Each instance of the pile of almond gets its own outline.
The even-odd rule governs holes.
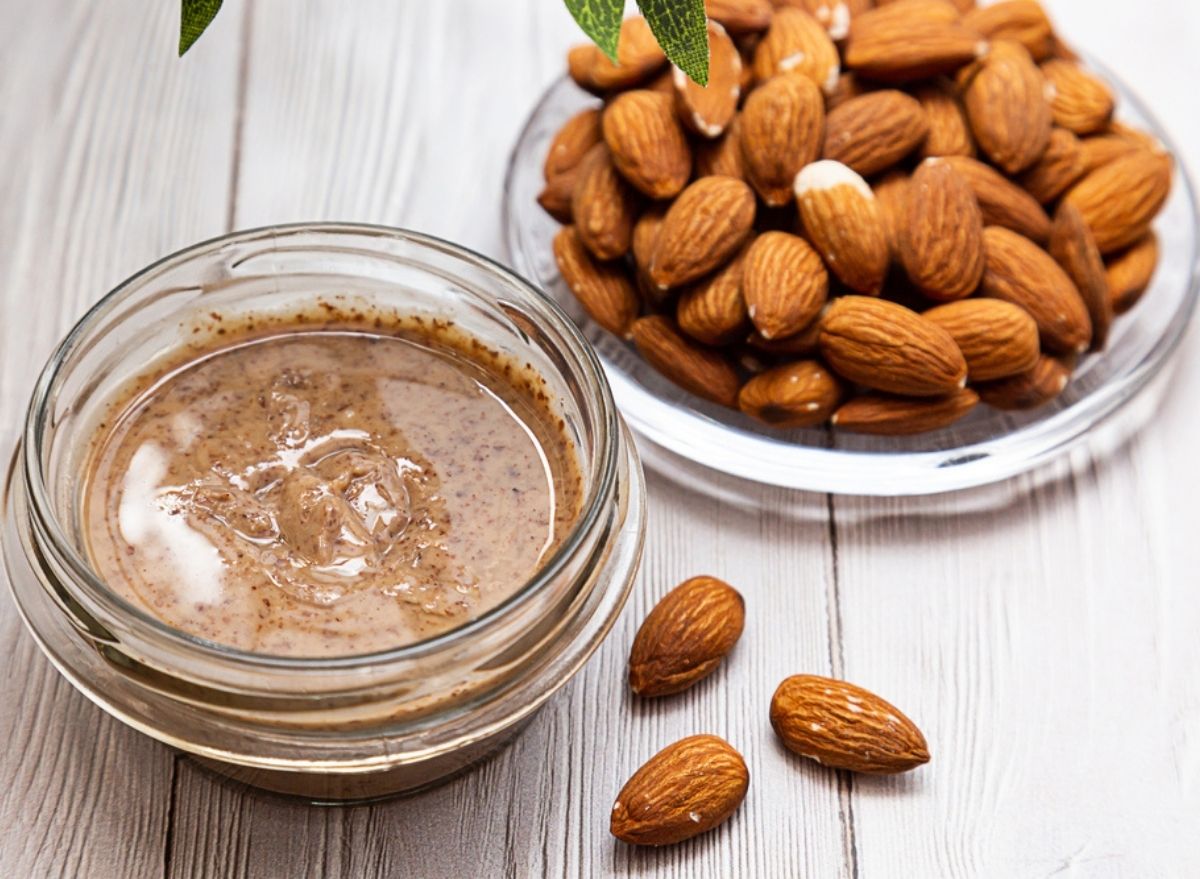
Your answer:
[[[604,102],[571,118],[555,136],[546,159],[542,206],[565,225],[554,240],[554,255],[565,282],[597,324],[631,341],[650,364],[688,391],[780,427],[834,426],[864,433],[909,434],[945,427],[983,403],[1005,410],[1044,405],[1064,388],[1079,354],[1104,348],[1113,316],[1131,308],[1148,285],[1158,259],[1152,220],[1168,197],[1174,163],[1155,138],[1112,120],[1114,95],[1058,38],[1037,0],[1006,0],[978,8],[968,0],[709,0],[710,82],[703,88],[670,67],[641,17],[625,21],[616,65],[593,46],[577,46],[567,57],[571,78]]]

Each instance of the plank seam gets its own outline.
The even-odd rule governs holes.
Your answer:
[[[180,753],[172,753],[168,807],[166,819],[166,830],[164,840],[163,867],[163,879],[169,879],[172,867],[173,851],[173,839],[176,814]]]
[[[246,0],[243,9],[243,18],[239,51],[239,60],[237,81],[231,168],[227,201],[226,232],[234,231],[236,222],[244,130],[244,121],[248,89],[250,54],[252,43],[253,14],[254,0]]]

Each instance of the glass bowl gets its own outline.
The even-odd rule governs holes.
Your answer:
[[[580,325],[604,364],[617,402],[631,428],[644,439],[643,456],[648,465],[716,490],[725,484],[714,477],[719,473],[784,487],[842,494],[893,496],[929,494],[986,485],[1032,469],[1098,434],[1098,426],[1127,435],[1154,406],[1146,401],[1167,382],[1154,382],[1171,360],[1195,308],[1198,287],[1197,214],[1193,186],[1180,161],[1180,154],[1142,102],[1109,73],[1102,70],[1118,94],[1118,119],[1152,131],[1176,157],[1176,172],[1171,196],[1155,224],[1160,241],[1160,263],[1151,286],[1134,309],[1115,320],[1106,351],[1082,359],[1065,391],[1048,405],[1026,412],[1004,412],[982,405],[954,426],[911,437],[860,436],[819,428],[780,431],[683,391],[644,362],[630,344],[592,323],[559,277],[550,244],[559,226],[534,200],[543,185],[542,166],[551,138],[569,116],[599,102],[564,76],[549,88],[536,105],[513,150],[506,179],[503,208],[505,239],[512,267],[555,299]],[[1136,396],[1144,405],[1127,406]]]

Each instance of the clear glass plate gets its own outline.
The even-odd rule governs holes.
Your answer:
[[[1116,319],[1106,350],[1081,360],[1067,388],[1055,401],[1029,412],[1007,413],[983,405],[951,427],[912,437],[877,437],[853,435],[822,428],[781,431],[686,393],[647,365],[629,344],[591,322],[558,276],[550,244],[559,226],[534,200],[543,185],[542,166],[551,138],[570,115],[599,102],[565,77],[553,84],[535,107],[514,148],[507,173],[503,206],[504,234],[512,267],[567,309],[593,343],[608,374],[615,398],[631,428],[654,447],[645,449],[647,462],[658,462],[690,481],[716,475],[706,469],[776,486],[844,494],[891,496],[929,494],[989,484],[1025,472],[1069,450],[1112,416],[1121,412],[1121,433],[1137,428],[1150,405],[1128,406],[1170,362],[1196,305],[1199,277],[1196,212],[1193,187],[1172,144],[1141,101],[1109,74],[1118,94],[1119,119],[1156,133],[1176,157],[1176,177],[1170,198],[1155,224],[1162,257],[1151,287],[1132,311]]]

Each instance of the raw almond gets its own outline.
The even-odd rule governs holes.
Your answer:
[[[744,799],[749,783],[748,769],[740,754],[723,739],[712,735],[697,735],[680,740],[664,748],[638,769],[620,791],[611,813],[610,830],[613,836],[629,844],[657,846],[677,843],[710,830],[728,819]]]
[[[806,166],[796,177],[796,200],[807,237],[833,273],[851,290],[874,295],[879,293],[890,257],[886,225],[875,196],[865,180],[841,163],[825,159]]]
[[[945,161],[951,165],[967,182],[976,196],[985,224],[1000,226],[1013,230],[1036,242],[1044,242],[1049,235],[1050,220],[1045,211],[1030,194],[984,163],[967,157],[945,157]]]
[[[939,306],[924,312],[922,316],[944,328],[954,339],[967,363],[969,381],[974,382],[1002,378],[1030,370],[1036,363],[1040,355],[1038,325],[1028,313],[1016,305],[996,299],[972,298]]]
[[[731,408],[735,407],[740,384],[736,370],[720,352],[689,340],[681,334],[666,316],[652,315],[636,319],[631,328],[633,342],[645,360],[666,377],[693,394]]]
[[[631,90],[621,94],[611,101],[603,115],[603,135],[617,169],[628,182],[651,199],[664,199],[674,197],[684,188],[691,174],[691,153],[684,133],[676,115],[672,98],[646,90]]]
[[[1043,205],[1052,202],[1082,177],[1086,170],[1081,147],[1077,137],[1065,128],[1054,128],[1047,146],[1040,159],[1020,175],[1019,181],[1021,186]]]
[[[870,691],[844,681],[811,675],[794,675],[784,680],[773,694],[770,710],[772,727],[788,749],[828,767],[866,773],[889,774],[907,771],[928,762],[930,755],[925,739],[916,725],[897,708]]]
[[[1123,248],[1144,235],[1169,194],[1171,184],[1172,162],[1168,155],[1143,149],[1119,157],[1090,172],[1066,194],[1065,200],[1077,206],[1091,229],[1101,252],[1107,254]]]
[[[773,8],[769,0],[706,0],[705,4],[708,17],[724,26],[730,33],[737,34],[752,33],[764,30],[769,26],[772,18]]]
[[[1048,247],[1050,253],[1071,279],[1087,307],[1092,326],[1091,347],[1095,350],[1104,349],[1113,317],[1113,306],[1104,264],[1091,232],[1076,206],[1064,202],[1056,213]]]
[[[820,151],[825,120],[822,98],[816,86],[804,76],[779,76],[753,90],[746,101],[740,118],[739,139],[747,178],[768,205],[778,207],[789,203],[793,196],[793,185],[795,177],[802,167],[816,159]]]
[[[1050,57],[1054,48],[1053,31],[1051,23],[1041,5],[1035,0],[1003,0],[999,2],[978,7],[966,13],[962,20],[966,27],[991,40],[1011,40],[1021,43],[1034,59],[1040,60]]]
[[[664,218],[649,269],[651,280],[662,289],[676,287],[701,277],[721,265],[739,250],[751,233],[755,214],[755,199],[750,189],[743,181],[728,177],[711,176],[699,179],[688,186],[671,205]]]
[[[984,295],[1013,303],[1028,312],[1037,323],[1042,344],[1048,351],[1055,353],[1077,353],[1086,350],[1091,340],[1092,328],[1087,308],[1071,280],[1048,253],[1023,236],[1001,227],[987,227],[984,232],[986,264],[981,286]]]
[[[1071,370],[1057,358],[1043,355],[1031,370],[1014,376],[992,382],[981,383],[976,388],[981,400],[992,407],[1003,410],[1022,410],[1035,408],[1045,404],[1059,395],[1069,382]]]
[[[1151,231],[1123,251],[1111,257],[1107,264],[1106,275],[1114,308],[1117,313],[1123,313],[1135,305],[1151,282],[1159,260],[1159,248],[1157,236]]]
[[[754,75],[762,83],[779,74],[802,75],[823,91],[832,91],[839,73],[839,59],[838,52],[825,28],[803,9],[788,6],[777,10],[766,33],[754,51]]]
[[[963,106],[947,85],[942,80],[921,86],[914,94],[921,106],[928,124],[928,133],[920,149],[920,155],[924,157],[949,156],[953,155],[975,156],[975,146]]]
[[[1046,98],[1045,80],[1026,49],[1019,43],[1002,40],[992,43],[990,51],[982,60],[963,92],[964,106],[979,149],[996,165],[1007,173],[1014,174],[1028,168],[1040,157],[1049,142],[1052,125],[1052,114]]]
[[[738,402],[742,411],[774,427],[789,428],[811,427],[824,423],[836,408],[842,396],[841,387],[836,378],[817,360],[804,360],[774,367],[755,376],[742,387]]]
[[[624,255],[629,249],[637,206],[635,194],[617,170],[605,144],[597,144],[589,150],[578,169],[579,177],[573,191],[572,202],[572,214],[579,237],[591,253],[599,260],[612,260]]]
[[[741,92],[742,61],[736,46],[721,25],[710,21],[708,25],[709,67],[709,78],[707,86],[702,86],[692,80],[678,68],[673,68],[673,77],[678,115],[685,126],[697,134],[709,139],[720,137],[736,114]]]
[[[848,35],[850,23],[855,17],[874,7],[873,0],[786,0],[782,5],[797,6],[806,10],[826,29],[831,39],[838,41],[844,40]]]
[[[877,390],[908,396],[938,396],[955,392],[965,384],[967,373],[966,363],[954,340],[944,329],[903,306],[889,301],[860,296],[844,296],[834,301],[822,317],[819,343],[823,357],[836,373],[849,380]]]
[[[553,243],[554,256],[561,275],[586,312],[602,327],[620,336],[625,336],[638,313],[638,298],[631,282],[622,269],[610,263],[599,263],[593,260],[573,227],[565,226],[555,236]]]
[[[640,272],[647,273],[657,244],[658,236],[665,214],[665,207],[658,205],[653,205],[640,216],[636,222],[632,233],[631,250],[634,259],[635,265]]]
[[[711,176],[725,176],[745,179],[745,171],[740,144],[740,116],[735,116],[721,137],[697,143],[693,148],[695,171],[696,177]]]
[[[579,85],[591,91],[599,93],[629,88],[647,80],[666,64],[666,58],[643,16],[633,16],[622,22],[617,54],[619,63],[614,64],[596,45],[577,46],[569,56],[569,72]]]
[[[844,51],[845,67],[875,79],[890,82],[906,82],[951,72],[975,59],[985,49],[981,38],[958,22],[958,10],[946,0],[900,0],[853,17]]]
[[[1114,102],[1113,94],[1107,85],[1076,62],[1052,58],[1041,65],[1042,72],[1052,90],[1051,109],[1056,124],[1077,134],[1084,135],[1099,132],[1106,127],[1113,112]]]
[[[927,296],[941,301],[959,299],[972,294],[978,286],[984,269],[983,219],[976,199],[967,181],[943,158],[931,158],[923,161],[914,173],[907,194],[907,207],[904,220],[900,225],[900,257],[909,279]]]
[[[805,329],[798,333],[779,339],[767,339],[756,331],[747,336],[746,342],[751,348],[778,357],[815,357],[819,352],[820,314]]]
[[[602,139],[601,122],[601,111],[596,108],[589,108],[574,115],[561,127],[552,140],[544,164],[544,178],[549,181],[556,176],[570,171],[577,167],[589,150]]]
[[[1133,153],[1143,148],[1140,143],[1126,136],[1109,131],[1099,134],[1080,138],[1081,155],[1086,174],[1119,157]]]
[[[674,694],[685,690],[712,673],[741,637],[744,624],[744,602],[742,596],[726,582],[711,576],[697,576],[684,582],[666,594],[648,614],[635,636],[629,661],[629,683],[634,692],[641,696],[652,697]]]
[[[542,190],[537,197],[538,204],[559,223],[568,224],[572,222],[572,203],[573,193],[579,176],[578,169],[573,169],[557,174],[546,182]]]
[[[687,290],[680,296],[676,310],[676,321],[681,330],[698,341],[710,345],[723,345],[744,337],[749,325],[747,310],[741,288],[745,250],[724,267]]]
[[[886,89],[868,93],[843,103],[830,113],[827,119],[822,157],[841,162],[864,176],[870,176],[895,164],[921,144],[928,132],[928,123],[920,104],[913,97],[894,89]]]
[[[779,231],[768,231],[758,236],[747,250],[742,279],[742,290],[751,321],[762,336],[769,340],[782,339],[800,332],[814,320],[825,303],[828,291],[828,276],[821,259],[813,248],[800,237]]]
[[[966,416],[978,403],[979,397],[971,388],[964,388],[946,396],[917,398],[872,393],[860,395],[846,402],[831,417],[830,424],[841,431],[886,436],[912,435],[946,427]]]
[[[906,173],[900,170],[893,170],[877,180],[872,187],[883,217],[891,255],[895,258],[899,258],[901,229],[907,214],[907,201],[910,178]]]

